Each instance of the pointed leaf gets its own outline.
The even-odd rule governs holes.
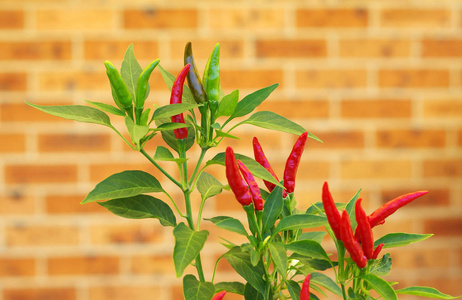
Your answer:
[[[310,282],[321,286],[325,288],[331,292],[337,295],[342,296],[342,291],[335,281],[334,281],[329,277],[321,273],[312,273],[311,276]]]
[[[185,300],[210,300],[214,296],[215,288],[212,282],[204,282],[198,281],[194,275],[188,275],[184,276],[183,281],[183,291]]]
[[[243,283],[239,282],[220,282],[215,284],[215,292],[219,292],[225,290],[228,292],[237,294],[242,295],[244,295],[245,286]]]
[[[287,271],[287,265],[288,263],[286,250],[283,244],[278,242],[272,242],[268,243],[268,247],[270,251],[272,258],[273,261],[276,267],[284,278],[285,278]]]
[[[159,182],[155,177],[145,172],[136,170],[134,171],[126,171],[112,175],[96,185],[96,186],[87,196],[82,202],[82,204],[101,200],[124,198],[127,198],[145,193],[164,192],[164,191]]]
[[[158,146],[156,150],[156,152],[153,158],[154,160],[159,161],[173,161],[177,163],[183,163],[188,160],[185,158],[175,158],[168,148],[166,148],[162,146]]]
[[[125,112],[116,107],[105,103],[89,101],[90,100],[85,100],[86,102],[103,111],[119,116],[124,116],[126,115]]]
[[[204,219],[213,222],[217,227],[233,232],[246,236],[248,235],[242,223],[238,220],[234,218],[225,216],[219,216],[208,219]]]
[[[170,207],[166,203],[161,200],[148,195],[140,195],[131,197],[115,199],[104,202],[96,202],[116,215],[126,218],[135,219],[154,218],[159,219],[160,223],[165,226],[176,226],[176,219],[174,214]]]
[[[50,106],[46,106],[38,105],[26,102],[29,105],[46,113],[56,116],[71,120],[82,122],[98,124],[110,127],[112,128],[108,115],[101,111],[95,108],[81,105],[66,105]]]
[[[139,125],[135,124],[133,120],[128,116],[126,116],[125,119],[125,123],[128,131],[132,140],[136,145],[140,145],[140,140],[144,138],[148,132],[149,130],[149,126],[147,125]]]
[[[264,235],[275,223],[281,213],[283,209],[284,205],[282,194],[282,188],[277,186],[276,186],[269,196],[266,200],[264,204],[262,219],[262,231]]]
[[[219,194],[222,192],[223,186],[220,182],[211,175],[209,173],[203,172],[200,176],[197,182],[197,188],[201,195],[204,200]]]
[[[175,137],[174,132],[173,130],[164,130],[166,131],[161,131],[162,137],[162,138],[167,144],[171,148],[177,152],[179,151],[179,147],[177,138]],[[186,151],[191,148],[194,144],[195,136],[195,131],[190,125],[188,128],[188,135],[186,141],[186,145],[185,149]],[[170,123],[169,119],[162,119],[160,120],[156,120],[156,124],[159,128],[162,124],[166,123]]]
[[[191,126],[191,124],[185,123],[165,123],[152,130],[155,131],[171,131],[175,129],[189,127]]]
[[[293,230],[309,228],[313,228],[325,225],[327,223],[327,219],[324,217],[315,215],[299,214],[297,215],[291,215],[284,218],[280,221],[276,227],[275,232],[276,233],[283,231],[289,230]]]
[[[383,299],[392,300],[398,300],[397,296],[394,290],[390,284],[386,281],[379,277],[375,275],[369,275],[371,274],[362,276],[363,279],[380,295]]]
[[[389,274],[392,266],[392,258],[391,258],[389,253],[386,253],[381,259],[377,259],[373,261],[372,265],[370,266],[370,270],[369,274],[380,276],[385,276]]]
[[[233,113],[237,105],[239,96],[239,92],[238,90],[234,90],[234,91],[227,95],[223,97],[219,103],[219,105],[215,116],[218,118],[218,117],[223,116],[231,116]]]
[[[263,88],[250,94],[246,96],[240,101],[238,102],[234,112],[229,119],[231,119],[244,116],[250,113],[257,107],[277,88],[279,84],[273,84],[273,85]]]
[[[160,107],[155,110],[152,117],[152,120],[156,120],[168,118],[185,112],[193,109],[202,105],[196,104],[181,103],[177,103],[175,104],[171,104],[163,106]]]
[[[121,67],[121,71],[120,73],[124,81],[127,86],[132,97],[132,99],[136,99],[136,90],[138,78],[142,71],[142,69],[136,58],[134,53],[133,44],[131,44],[127,49],[124,56]]]
[[[405,294],[418,296],[430,298],[445,299],[455,299],[460,297],[461,296],[456,297],[442,293],[434,288],[429,287],[425,287],[415,286],[413,287],[409,287],[397,290],[396,291],[397,294]]]
[[[391,233],[382,237],[375,241],[374,246],[378,247],[376,246],[382,243],[384,244],[383,248],[386,248],[399,247],[407,245],[424,240],[434,235],[432,234],[420,234],[400,233]]]
[[[248,124],[267,129],[275,130],[283,132],[291,133],[296,135],[300,135],[306,131],[303,127],[292,121],[288,119],[273,112],[267,111],[261,111],[255,113],[246,120],[238,124]]]
[[[175,228],[173,232],[175,239],[175,244],[173,252],[173,256],[176,274],[177,277],[180,277],[183,273],[185,269],[197,256],[200,252],[203,247],[208,236],[208,231],[203,230],[201,231],[193,231],[183,223],[179,223]]]
[[[299,240],[313,240],[321,244],[322,241],[324,237],[327,233],[325,232],[318,231],[314,231],[312,232],[305,232],[300,235]]]
[[[292,300],[299,300],[300,298],[301,289],[298,283],[292,280],[287,280],[285,283],[290,295]]]
[[[285,246],[286,249],[295,253],[308,257],[325,260],[330,260],[327,254],[323,248],[320,244],[312,240],[298,240],[300,241],[295,241],[290,243],[286,245]]]

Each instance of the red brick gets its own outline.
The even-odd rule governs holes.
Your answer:
[[[242,207],[235,198],[233,192],[223,191],[224,192],[220,194],[215,197],[214,206],[215,204],[215,209],[220,215],[220,212],[238,212],[242,211]]]
[[[451,22],[451,13],[449,10],[435,9],[384,9],[380,15],[380,24],[384,27],[410,28],[415,29],[428,29],[449,27]]]
[[[268,30],[281,30],[285,24],[285,14],[281,13],[281,9],[273,9],[263,8],[260,5],[259,9],[255,8],[239,7],[241,8],[214,9],[210,10],[208,16],[210,21],[207,25],[215,30],[227,30],[232,29],[240,31],[245,30],[257,30],[261,31]]]
[[[256,45],[256,53],[257,57],[268,58],[282,58],[286,59],[291,58],[310,58],[327,57],[327,45],[326,40],[321,39],[313,40],[300,40],[278,39],[265,40],[257,40]]]
[[[422,48],[422,54],[424,57],[447,58],[462,57],[462,39],[424,39],[421,46]]]
[[[462,129],[458,131],[457,136],[457,145],[460,147],[462,147]]]
[[[174,273],[174,266],[173,259],[171,254],[161,254],[157,255],[141,255],[133,256],[131,259],[132,273],[137,274],[147,274],[158,275],[162,274],[167,275]]]
[[[58,225],[17,225],[19,226],[8,227],[5,229],[6,243],[7,247],[18,247],[53,246],[58,246],[56,245],[65,246],[65,245],[72,246],[78,245],[79,240],[79,235],[78,228],[74,226],[62,225],[56,226]]]
[[[283,78],[283,74],[282,70],[278,69],[268,69],[264,70],[260,69],[248,69],[244,70],[225,70],[221,71],[221,82],[222,88],[227,89],[259,89],[279,82],[279,90],[284,86]],[[245,95],[240,95],[241,98]]]
[[[119,271],[119,260],[117,257],[107,256],[88,256],[84,257],[55,257],[47,259],[47,264],[48,274],[52,276],[63,275],[86,275],[109,274],[117,274]]]
[[[133,285],[102,286],[98,286],[89,288],[88,295],[88,300],[124,300],[128,299],[135,300],[144,300],[152,298],[156,298],[160,293],[160,288],[157,286],[138,286],[131,284]]]
[[[446,189],[434,189],[429,189],[429,193],[415,200],[411,204],[407,205],[412,209],[412,207],[421,207],[444,206],[449,206],[450,202],[450,191]],[[401,195],[403,195],[419,190],[423,190],[426,188],[409,188],[407,189],[401,189],[385,190],[381,192],[380,202],[383,204]]]
[[[25,136],[22,134],[0,134],[0,153],[16,152],[24,152],[26,147],[25,145],[26,143]]]
[[[67,60],[71,59],[71,41],[6,41],[4,42],[0,42],[0,47],[2,50],[0,53],[0,60],[9,60],[7,61],[16,60]]]
[[[109,213],[106,209],[96,203],[79,204],[85,197],[85,195],[76,196],[64,195],[50,195],[46,197],[46,210],[48,214],[79,214],[102,213]]]
[[[404,129],[400,130],[398,129],[396,130],[379,130],[376,136],[377,142],[377,146],[383,148],[393,148],[397,149],[404,148],[423,148],[427,149],[432,148],[442,148],[446,146],[446,134],[444,130],[410,130]]]
[[[6,73],[2,72],[4,73],[0,73],[0,90],[5,91],[25,91],[27,88],[27,77],[26,73]]]
[[[351,99],[346,99],[341,101],[341,114],[343,118],[377,119],[392,118],[410,118],[412,113],[412,105],[410,100],[404,99],[357,99],[359,100]]]
[[[164,237],[163,231],[160,227],[161,225],[152,226],[152,222],[149,227],[141,225],[133,221],[124,225],[95,225],[91,227],[91,239],[93,244],[99,245],[104,244],[106,245],[111,244],[115,245],[120,244],[146,244],[159,243],[163,241]]]
[[[410,40],[384,39],[367,39],[356,39],[340,40],[339,45],[339,52],[341,57],[362,58],[393,58],[408,57],[410,54]]]
[[[447,249],[432,249],[424,247],[420,247],[419,249],[406,249],[404,248],[387,250],[391,252],[391,256],[393,260],[393,268],[402,269],[413,269],[436,268],[441,268],[448,267],[450,263],[450,251]]]
[[[340,163],[342,178],[347,179],[398,179],[411,178],[412,173],[411,170],[412,165],[410,161],[400,160],[351,160],[347,161],[343,161]]]
[[[296,26],[301,27],[328,28],[332,27],[337,28],[356,28],[354,27],[362,28],[368,26],[368,11],[359,7],[358,9],[300,9],[296,11]]]
[[[434,100],[425,100],[423,103],[423,113],[425,117],[430,118],[462,118],[462,99],[436,99]]]
[[[462,218],[450,217],[446,217],[441,219],[429,219],[424,221],[424,232],[432,233],[439,237],[446,236],[462,236]]]
[[[387,70],[379,70],[379,84],[381,87],[398,88],[441,88],[449,86],[449,71],[442,69],[404,69],[400,70],[396,69],[394,70],[391,69]]]
[[[5,179],[7,183],[12,184],[39,183],[56,183],[75,182],[77,179],[77,166],[73,165],[44,165],[28,164],[26,165],[7,165],[5,168]]]
[[[43,112],[28,105],[24,103],[7,103],[0,106],[0,116],[3,122],[28,122],[32,123],[39,122],[72,122]],[[59,105],[66,105],[71,103],[59,103]],[[57,103],[49,104],[52,105],[58,105]]]
[[[128,10],[124,11],[123,20],[124,18],[124,27],[127,29],[168,29],[191,28],[197,27],[198,23],[198,12],[194,9],[153,9],[151,10],[147,9],[145,10]]]
[[[329,117],[329,111],[330,107],[328,99],[310,99],[298,101],[292,100],[287,100],[269,99],[263,102],[261,106],[259,106],[259,111],[269,111],[276,112],[281,115],[292,120],[301,119],[311,119],[322,118],[324,119]]]
[[[75,8],[73,9],[65,8],[62,10],[58,9],[42,10],[38,10],[36,13],[36,27],[40,30],[75,30],[75,32],[101,30],[108,30],[113,28],[115,15],[113,10],[89,9],[81,9]]]
[[[99,90],[110,91],[109,81],[102,67],[100,69],[87,71],[73,71],[51,72],[44,72],[39,74],[39,88],[43,91],[62,91],[85,90]]]
[[[105,134],[44,134],[38,136],[38,147],[39,151],[44,152],[97,152],[108,151],[110,148],[110,136]]]
[[[70,287],[44,288],[32,288],[25,287],[17,289],[7,288],[3,289],[3,300],[41,300],[48,299],[71,300],[76,300],[77,298],[75,289]]]
[[[363,88],[367,86],[367,70],[349,70],[331,69],[317,70],[314,69],[306,71],[296,71],[296,87],[301,89],[306,88],[321,88],[325,89],[340,88],[350,89],[359,88]]]
[[[103,40],[99,39],[97,40],[86,40],[84,43],[84,58],[90,60],[122,60],[127,49],[131,42],[133,44],[136,58],[139,60],[153,60],[158,58],[158,42],[147,40],[130,41],[112,40]]]
[[[13,277],[34,276],[35,274],[35,260],[32,258],[14,258],[8,257],[10,258],[0,258],[0,277]]]
[[[303,158],[299,165],[300,172],[296,175],[298,180],[311,179],[319,179],[324,180],[330,176],[330,163],[327,161],[308,161],[307,159],[303,160]],[[299,182],[300,188],[304,188],[300,181]],[[313,141],[312,144],[318,143]],[[282,165],[279,169],[283,169]],[[296,186],[296,192],[297,190],[297,184]],[[301,170],[305,170],[304,172]],[[282,180],[282,173],[281,178]],[[285,161],[284,164],[285,167]]]
[[[204,61],[204,65],[216,43],[220,43],[220,59],[224,60],[234,58],[244,58],[244,43],[242,40],[234,39],[230,40],[228,39],[220,40],[222,39],[213,40],[192,38],[187,40],[192,43],[193,54],[197,64],[199,59]],[[172,58],[178,60],[178,59],[182,60],[184,56],[184,49],[186,44],[184,40],[173,40],[170,44],[170,54]],[[198,66],[199,72],[202,72],[203,67],[199,64]]]
[[[309,149],[313,148],[326,150],[335,149],[359,149],[364,147],[364,133],[360,131],[330,131],[324,132],[316,132],[316,135],[325,143],[312,142],[308,142],[307,148]]]
[[[2,10],[4,11],[0,11],[0,30],[9,29],[7,30],[14,29],[23,29],[24,27],[24,12],[19,10]]]
[[[13,191],[15,190],[0,195],[0,203],[3,203],[0,207],[0,215],[29,215],[34,213],[36,208],[35,199],[33,196],[25,195],[20,191]]]
[[[90,165],[90,180],[93,182],[98,182],[114,174],[127,170],[142,170],[149,173],[155,177],[160,181],[165,177],[159,170],[153,166],[146,163],[134,164],[136,163],[128,163],[123,164],[116,163],[106,164]],[[174,168],[165,167],[165,171],[171,172]]]
[[[429,177],[447,177],[451,178],[458,177],[462,177],[462,159],[452,159],[448,158],[446,159],[434,160],[430,160],[424,161],[423,168],[423,172],[424,176]]]

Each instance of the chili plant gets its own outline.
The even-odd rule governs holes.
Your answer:
[[[110,61],[104,62],[115,106],[106,103],[87,101],[90,105],[44,106],[28,103],[39,110],[63,118],[106,126],[116,132],[129,148],[139,152],[183,193],[184,210],[180,209],[178,203],[153,175],[139,170],[128,170],[110,176],[96,185],[83,200],[82,204],[95,202],[118,216],[132,219],[157,218],[161,225],[172,228],[175,241],[173,258],[176,277],[183,277],[183,291],[185,299],[215,300],[224,299],[227,292],[241,294],[246,299],[287,299],[306,300],[330,292],[346,299],[397,299],[397,294],[407,294],[444,299],[455,298],[428,287],[416,287],[394,290],[392,284],[380,278],[390,272],[392,261],[389,254],[379,255],[383,249],[405,245],[426,239],[432,235],[395,233],[373,240],[372,228],[383,223],[394,211],[427,193],[423,191],[402,196],[389,202],[368,216],[362,208],[358,193],[346,204],[334,203],[326,182],[322,192],[322,202],[314,203],[305,211],[297,210],[295,195],[296,173],[308,139],[321,143],[317,137],[289,119],[270,111],[254,111],[277,88],[278,84],[262,88],[240,99],[238,89],[226,95],[220,87],[220,44],[214,47],[201,77],[193,56],[191,42],[185,46],[183,66],[176,77],[162,67],[158,58],[143,69],[136,59],[132,45],[127,49],[119,71]],[[299,136],[288,157],[281,182],[276,176],[257,138],[253,140],[255,159],[234,152],[230,147],[205,162],[206,153],[227,139],[236,139],[231,131],[244,124],[283,132]],[[223,245],[228,249],[217,261],[212,274],[206,274],[203,269],[200,254],[207,240],[208,231],[201,229],[202,215],[205,202],[228,188],[247,212],[247,227],[238,219],[227,216],[217,216],[206,220],[223,229],[245,236],[249,242],[240,245],[224,240]],[[147,107],[146,101],[150,93],[149,78],[157,69],[171,91],[170,102],[164,105]],[[226,259],[245,282],[216,282],[216,268],[221,259]],[[304,230],[323,226],[333,240],[337,250],[337,261],[325,251],[321,243],[326,232]],[[205,171],[212,165],[225,166],[227,184],[221,182]],[[108,114],[124,119],[129,138],[113,125]],[[144,146],[159,133],[165,144],[156,145],[154,153],[149,153]],[[197,192],[202,199],[199,208],[193,212],[191,194]],[[193,147],[200,149],[200,156],[195,161],[188,155]],[[179,173],[171,174],[166,171],[166,164],[175,164]],[[190,264],[196,268],[195,274],[183,274]],[[263,181],[268,190],[260,189],[255,176]],[[334,280],[322,273],[329,268],[333,272]]]

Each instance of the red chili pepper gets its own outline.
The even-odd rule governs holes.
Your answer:
[[[269,172],[270,172],[273,177],[279,182],[279,180],[272,168],[264,153],[262,148],[257,138],[255,136],[253,139],[253,147],[255,160]],[[270,182],[266,181],[264,181],[265,186],[268,188],[269,192],[272,192],[276,185]],[[287,197],[287,193],[284,189],[283,192],[283,197],[285,198]]]
[[[303,153],[308,134],[307,132],[300,135],[293,147],[292,151],[287,159],[284,174],[284,186],[288,194],[293,193],[295,186],[295,178],[301,157],[302,153]]]
[[[370,215],[369,214],[368,218],[371,228],[384,223],[386,218],[392,214],[397,210],[402,207],[416,199],[428,193],[428,191],[419,191],[417,192],[411,193],[400,196],[386,203],[381,207],[376,210]]]
[[[343,242],[346,249],[350,254],[351,258],[356,264],[360,268],[365,268],[367,264],[367,259],[357,240],[354,238],[353,231],[351,227],[349,215],[348,215],[347,211],[343,211],[342,216],[341,235],[341,239]]]
[[[190,64],[186,64],[174,82],[172,86],[171,96],[170,100],[170,104],[182,103],[183,87],[186,76],[188,73],[190,68]],[[174,134],[177,139],[186,139],[188,134],[187,128],[180,128],[178,129],[174,129]],[[182,113],[171,117],[171,122],[176,123],[185,123],[184,118]]]
[[[334,202],[331,194],[329,190],[327,182],[325,182],[323,186],[322,197],[323,207],[324,205],[324,210],[328,220],[330,226],[335,235],[335,236],[339,241],[341,238],[340,229],[342,221],[341,218],[340,214]]]
[[[362,200],[361,198],[356,201],[355,208],[355,213],[357,224],[357,231],[360,237],[362,249],[367,259],[372,259],[374,250],[374,243],[372,230],[366,214],[361,205]]]
[[[302,286],[300,294],[300,300],[309,300],[310,298],[310,294],[309,287],[311,274],[308,274],[304,280]]]
[[[222,300],[224,297],[226,293],[226,291],[222,291],[218,293],[213,297],[213,299],[211,300]]]
[[[253,201],[255,210],[259,211],[263,210],[263,201],[260,190],[256,181],[253,175],[250,171],[240,160],[236,160],[236,161],[241,172],[244,178],[244,179],[249,187],[249,190],[252,196]]]
[[[384,245],[383,243],[382,243],[378,245],[374,251],[372,257],[372,259],[377,259],[378,256]]]
[[[250,193],[247,185],[241,175],[236,161],[233,149],[231,147],[227,147],[226,152],[225,160],[226,172],[226,176],[230,187],[239,203],[244,206],[252,204],[252,197]]]

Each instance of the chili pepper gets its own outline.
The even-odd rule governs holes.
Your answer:
[[[197,104],[201,104],[206,102],[206,93],[197,69],[194,59],[192,51],[192,46],[191,42],[188,42],[185,47],[184,56],[184,63],[185,65],[189,63],[191,67],[187,75],[188,85]]]
[[[376,210],[370,215],[368,217],[369,222],[372,228],[380,224],[384,223],[386,218],[392,214],[397,210],[402,207],[416,199],[428,193],[428,191],[420,191],[411,193],[400,196],[394,199],[389,201],[382,206]]]
[[[367,259],[357,240],[354,238],[353,231],[351,227],[349,215],[348,215],[347,211],[343,211],[342,216],[342,223],[340,228],[341,238],[346,249],[350,254],[351,259],[354,261],[359,268],[364,268],[367,264]]]
[[[284,186],[288,194],[292,193],[294,191],[295,183],[295,179],[296,173],[298,168],[302,153],[303,153],[308,134],[307,132],[301,134],[294,145],[292,150],[286,162],[284,174]]]
[[[378,245],[374,251],[372,257],[372,259],[377,259],[378,256],[384,245],[383,243],[382,243]]]
[[[256,181],[253,175],[250,171],[240,160],[236,160],[237,163],[242,174],[244,178],[244,179],[249,187],[249,190],[252,196],[253,201],[255,210],[259,211],[263,210],[263,201],[260,190]]]
[[[304,280],[302,286],[300,294],[300,300],[309,300],[310,298],[310,294],[309,287],[311,274],[308,274]]]
[[[372,230],[366,214],[361,205],[362,200],[361,198],[356,201],[355,208],[355,213],[357,224],[357,229],[359,234],[361,238],[361,245],[364,253],[367,259],[372,259],[374,250],[374,243]]]
[[[138,124],[141,120],[141,115],[144,107],[145,99],[146,99],[149,85],[149,79],[152,72],[161,60],[157,59],[147,66],[138,77],[135,104],[135,115]]]
[[[322,196],[322,200],[325,213],[327,217],[329,224],[331,228],[334,233],[335,237],[339,240],[341,239],[340,229],[342,221],[341,218],[340,214],[334,202],[331,194],[329,190],[327,182],[325,182],[323,186]]]
[[[224,291],[222,291],[218,293],[214,296],[212,300],[222,300],[224,297],[226,293],[225,289]]]
[[[241,205],[246,206],[252,204],[252,197],[250,193],[247,185],[241,175],[236,161],[233,149],[231,147],[227,147],[225,157],[226,175],[229,185],[235,196],[237,200]]]
[[[183,87],[186,75],[190,69],[190,65],[188,63],[182,70],[174,82],[172,88],[171,96],[170,100],[170,104],[182,103]],[[174,129],[174,134],[177,139],[186,139],[188,134],[187,128],[180,128],[178,129]],[[179,114],[171,117],[171,121],[174,123],[185,123],[183,113]]]
[[[126,111],[130,114],[133,114],[132,109],[133,111],[132,97],[127,86],[121,76],[119,72],[113,64],[109,61],[105,61],[106,73],[108,77],[112,87],[115,94],[114,100],[118,107]]]
[[[219,62],[220,48],[220,44],[217,43],[209,58],[205,69],[203,78],[204,86],[206,93],[211,114],[211,123],[213,124],[215,121],[215,114],[217,110],[220,90],[220,73]]]

